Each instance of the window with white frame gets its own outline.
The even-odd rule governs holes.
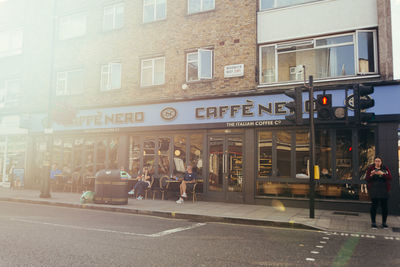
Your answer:
[[[166,17],[166,0],[143,0],[143,21],[144,23],[165,19]]]
[[[215,9],[215,0],[188,0],[188,13],[190,14],[195,13],[202,12]]]
[[[121,87],[121,63],[108,63],[110,64],[102,65],[101,68],[101,91],[105,91],[122,88]]]
[[[14,80],[8,80],[0,81],[0,108],[9,107],[14,107],[18,105],[19,103],[20,94],[21,88],[21,80],[17,79],[12,79]]]
[[[22,53],[23,37],[23,33],[22,29],[18,29],[16,30],[12,30],[0,32],[0,57],[15,55],[20,54]]]
[[[163,57],[157,57],[159,58],[146,59],[142,60],[141,63],[141,85],[142,87],[149,86],[161,85],[165,83],[165,58]]]
[[[204,79],[213,79],[213,50],[207,49],[200,49],[195,52],[187,53],[186,68],[186,80],[187,82],[203,80]]]
[[[267,84],[279,82],[302,81],[303,77],[302,69],[295,66],[304,65],[306,70],[306,76],[313,75],[314,79],[328,79],[360,75],[377,74],[377,57],[376,30],[367,30],[365,31],[358,31],[351,33],[310,39],[287,43],[282,43],[260,46],[260,84]]]
[[[86,34],[87,22],[87,18],[86,14],[75,14],[73,15],[67,16],[60,18],[59,25],[59,39],[62,40],[74,38],[78,37],[83,36]]]
[[[118,29],[123,27],[124,23],[124,3],[118,3],[120,4],[116,4],[104,7],[103,22],[103,29],[104,31],[108,31]]]
[[[260,10],[264,10],[276,8],[284,7],[302,4],[312,2],[323,1],[321,0],[260,0]]]
[[[58,96],[69,95],[75,95],[83,93],[84,79],[84,71],[81,69],[76,69],[78,70],[74,70],[59,72],[57,74],[56,95]]]

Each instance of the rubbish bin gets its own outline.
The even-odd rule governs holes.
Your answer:
[[[101,170],[96,173],[95,186],[95,193],[94,202],[98,204],[111,204],[122,205],[128,203],[128,193],[127,189],[128,185],[128,181],[125,179],[121,179],[121,174],[119,169],[113,169],[109,170],[105,169],[106,170]]]

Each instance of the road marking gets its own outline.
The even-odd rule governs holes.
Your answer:
[[[328,242],[324,241],[320,241],[321,244],[326,244]]]
[[[317,251],[311,251],[312,254],[319,254],[319,252]]]
[[[307,261],[315,261],[315,259],[313,258],[306,258]]]
[[[36,224],[47,225],[59,227],[69,228],[74,229],[90,231],[94,231],[110,233],[115,233],[119,234],[136,236],[153,237],[160,237],[187,230],[193,229],[202,226],[206,225],[206,223],[198,223],[185,227],[180,227],[168,230],[153,234],[144,234],[129,232],[118,231],[106,229],[96,228],[90,228],[71,225],[67,225],[59,224],[44,222],[37,221],[27,220],[12,218],[11,220],[20,222]]]
[[[350,237],[340,249],[332,265],[334,267],[341,266],[345,266],[348,262],[352,256],[361,238],[357,237]]]
[[[324,246],[317,245],[316,247],[319,248],[324,248]]]
[[[323,239],[328,240],[329,240],[329,237],[322,237]]]

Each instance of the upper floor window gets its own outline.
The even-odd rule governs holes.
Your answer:
[[[7,107],[14,107],[18,105],[19,103],[19,98],[21,87],[21,80],[16,79],[14,80],[10,80],[0,81],[0,108]]]
[[[166,0],[143,0],[143,22],[145,23],[163,19],[167,18],[166,17]]]
[[[118,3],[120,4],[115,4],[104,8],[103,23],[103,30],[106,31],[122,28],[124,24],[124,4],[122,3]]]
[[[264,10],[276,8],[284,7],[288,6],[297,5],[310,2],[322,1],[320,0],[260,0],[260,10]]]
[[[17,30],[12,30],[0,32],[0,57],[14,55],[23,53],[22,52],[23,36],[23,32],[21,28]]]
[[[306,70],[306,75],[313,75],[315,79],[327,79],[359,75],[372,74],[377,73],[377,54],[376,31],[372,30],[366,31],[358,31],[348,34],[324,37],[304,40],[288,43],[281,43],[270,45],[260,46],[260,83],[265,84],[279,82],[300,81],[304,79],[302,69],[296,68],[299,65],[304,65]]]
[[[159,58],[146,59],[141,61],[141,86],[149,86],[160,85],[165,83],[165,58],[163,57],[157,57]]]
[[[66,16],[60,19],[59,26],[59,39],[62,40],[78,37],[83,36],[86,34],[86,30],[87,18],[86,14],[73,14],[75,15]]]
[[[201,12],[211,10],[215,8],[215,0],[188,0],[188,12],[189,14]]]
[[[121,63],[108,63],[110,64],[103,65],[101,68],[101,91],[105,91],[122,88],[121,87]]]
[[[196,52],[192,52],[187,54],[186,75],[186,81],[190,82],[191,81],[196,81],[204,79],[213,79],[213,50],[207,49],[200,49]]]
[[[83,87],[84,73],[82,69],[77,69],[79,70],[74,70],[59,72],[57,74],[56,94],[57,96],[68,95],[72,95],[81,94],[83,91]]]

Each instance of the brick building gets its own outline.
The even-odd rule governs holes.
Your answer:
[[[1,109],[1,116],[29,114],[29,132],[18,128],[18,136],[24,136],[24,161],[18,161],[25,173],[25,186],[37,188],[51,161],[83,177],[92,175],[100,169],[125,167],[133,176],[144,166],[150,166],[155,177],[181,175],[188,163],[193,165],[203,180],[204,198],[211,200],[266,204],[277,198],[289,205],[307,205],[308,193],[309,164],[308,112],[303,104],[304,125],[295,125],[284,119],[289,112],[285,105],[290,99],[283,94],[285,90],[304,85],[304,76],[313,75],[316,94],[331,94],[334,107],[345,106],[348,118],[344,120],[333,118],[327,123],[316,121],[317,162],[326,175],[316,189],[318,207],[358,210],[366,209],[367,204],[362,177],[365,167],[375,153],[388,154],[388,166],[395,171],[398,166],[397,151],[399,112],[395,107],[387,109],[383,103],[389,93],[398,94],[398,84],[393,79],[390,0],[327,1],[283,1],[179,0],[88,1],[68,0],[38,1],[41,5],[34,5],[22,0],[0,2],[0,12],[11,15],[10,10],[25,10],[22,16],[0,22],[0,29],[23,28],[23,45],[19,54],[0,57],[0,66],[9,71],[14,63],[24,84],[21,109]],[[375,120],[363,126],[355,122],[351,107],[354,86],[362,84],[375,87]],[[12,164],[3,156],[3,182]],[[0,80],[13,76],[2,71]],[[303,87],[303,101],[307,102],[307,92]],[[43,134],[45,128],[53,134]],[[5,136],[15,137],[15,132]],[[398,191],[398,181],[393,189]]]

